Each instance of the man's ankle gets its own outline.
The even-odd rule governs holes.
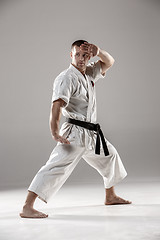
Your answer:
[[[106,193],[106,199],[112,199],[116,197],[116,194],[114,193]]]
[[[33,208],[33,204],[31,204],[25,203],[23,207],[24,208]]]

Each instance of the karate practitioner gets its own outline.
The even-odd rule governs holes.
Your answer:
[[[127,176],[127,174],[120,157],[114,146],[105,138],[99,125],[96,121],[96,95],[95,88],[97,80],[106,76],[106,71],[113,65],[114,61],[113,57],[108,53],[95,45],[83,40],[77,40],[72,45],[70,55],[72,60],[70,64],[69,68],[60,73],[56,78],[53,85],[53,93],[51,102],[50,125],[51,132],[53,139],[57,141],[57,145],[53,150],[48,160],[44,166],[42,166],[33,179],[28,189],[28,194],[20,216],[27,218],[46,218],[48,215],[38,211],[33,208],[35,200],[38,196],[43,202],[47,203],[51,196],[55,195],[70,175],[82,157],[89,164],[98,171],[103,178],[105,190],[105,205],[122,204],[130,204],[132,201],[125,200],[116,195],[114,189],[115,185]],[[59,131],[59,125],[61,116],[61,112],[66,117],[66,121],[64,122]],[[94,62],[88,63],[91,57],[95,57],[97,55],[100,59]]]

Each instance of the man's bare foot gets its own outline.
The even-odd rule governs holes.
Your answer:
[[[121,198],[115,195],[105,200],[105,205],[109,205],[124,204],[131,204],[132,202]]]
[[[33,208],[29,206],[24,206],[22,211],[19,215],[21,216],[19,217],[26,218],[44,218],[48,217],[48,215],[38,211]]]

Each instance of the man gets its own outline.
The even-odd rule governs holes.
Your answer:
[[[113,65],[114,61],[113,57],[108,53],[95,45],[83,40],[77,40],[72,45],[70,54],[72,61],[68,69],[65,70],[58,75],[54,82],[50,118],[50,126],[53,139],[58,142],[45,165],[40,169],[34,178],[28,189],[28,194],[20,216],[28,218],[46,218],[48,215],[38,211],[33,208],[35,200],[38,197],[45,202],[58,191],[67,179],[81,158],[82,158],[99,172],[103,178],[106,194],[105,205],[122,204],[128,204],[132,203],[117,196],[114,191],[114,185],[121,181],[127,174],[118,153],[112,144],[104,137],[99,124],[96,123],[96,100],[95,83],[100,78],[104,78],[108,69]],[[61,115],[61,111],[66,118],[59,132],[59,124]],[[100,60],[88,64],[90,57],[98,56]],[[100,137],[103,146],[100,146]]]

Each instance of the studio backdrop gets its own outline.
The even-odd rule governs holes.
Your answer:
[[[160,36],[159,28],[160,24],[160,6],[159,1],[139,0],[111,0],[101,0],[97,1],[89,0],[71,0],[67,1],[47,0],[7,0],[0,2],[0,64],[1,68],[0,75],[0,141],[1,145],[0,156],[1,165],[0,170],[0,188],[27,187],[41,166],[45,164],[56,143],[51,136],[49,122],[53,82],[57,75],[62,71],[68,68],[71,61],[70,56],[70,47],[75,40],[84,39],[96,45],[110,53],[115,60],[114,65],[108,70],[104,79],[99,79],[96,85],[98,116],[97,120],[101,125],[106,138],[115,146],[121,157],[128,174],[124,181],[142,179],[159,179],[160,157],[160,110],[159,106],[160,100],[159,94],[160,84],[159,76]],[[81,183],[88,182],[97,183],[102,181],[101,176],[82,159],[66,183]],[[96,57],[89,61],[95,61]],[[64,120],[62,116],[61,125]]]

